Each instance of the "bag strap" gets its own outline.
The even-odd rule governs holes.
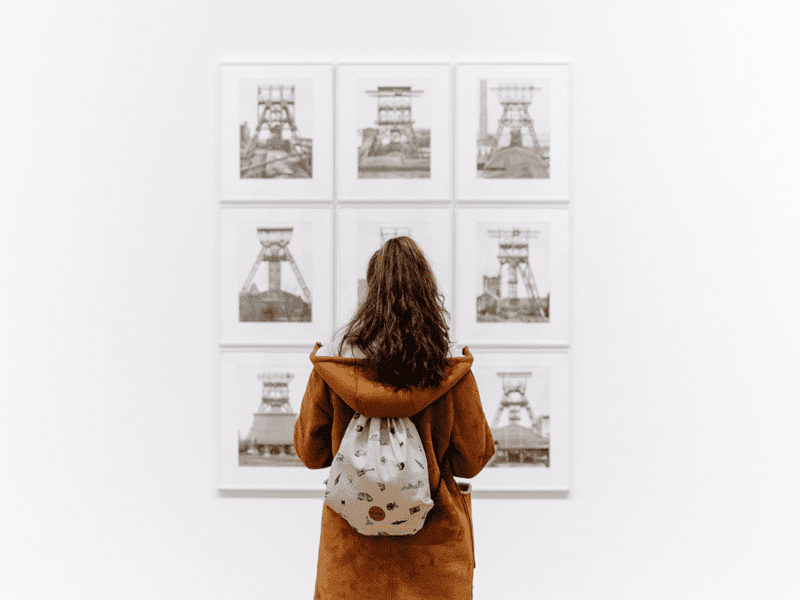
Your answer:
[[[441,462],[439,466],[440,470],[440,478],[436,489],[432,496],[433,501],[438,504],[439,502],[439,495],[444,473],[444,466],[446,462],[447,462],[452,451],[452,445],[448,444],[447,448],[443,454]]]

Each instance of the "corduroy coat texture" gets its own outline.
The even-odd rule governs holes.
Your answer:
[[[474,545],[469,497],[462,493],[453,477],[472,478],[480,472],[495,452],[494,442],[481,403],[475,378],[471,371],[473,358],[466,346],[462,352],[463,356],[451,358],[446,377],[440,386],[397,391],[370,378],[361,358],[315,356],[322,345],[318,343],[310,356],[313,368],[295,427],[294,438],[297,455],[308,468],[318,469],[330,466],[352,417],[357,412],[369,417],[409,417],[419,432],[428,462],[430,489],[434,493],[443,474],[438,501],[429,513],[421,530],[412,536],[365,536],[358,533],[339,515],[327,506],[323,506],[315,600],[459,600],[472,598]],[[448,458],[443,465],[442,460],[449,446]]]

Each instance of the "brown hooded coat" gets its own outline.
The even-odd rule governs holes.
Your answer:
[[[473,569],[475,565],[470,500],[458,487],[452,476],[471,478],[480,472],[495,452],[494,442],[482,408],[475,378],[471,371],[473,358],[466,346],[461,357],[452,358],[441,386],[397,391],[370,378],[363,368],[364,360],[359,358],[316,356],[321,344],[317,344],[310,357],[314,366],[295,426],[294,438],[297,455],[308,468],[318,469],[330,466],[352,417],[357,412],[367,417],[409,417],[419,431],[428,462],[430,488],[434,495],[442,475],[438,501],[430,511],[421,530],[414,535],[381,537],[361,535],[327,505],[323,506],[315,600],[347,599],[460,600],[472,598]],[[449,445],[448,460],[442,465],[443,456]]]

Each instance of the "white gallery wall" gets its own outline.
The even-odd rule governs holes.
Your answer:
[[[800,267],[796,21],[787,3],[530,1],[350,2],[26,2],[4,1],[0,23],[0,534],[0,598],[145,599],[312,598],[322,499],[217,491],[217,353],[215,275],[216,214],[219,188],[220,61],[303,60],[569,61],[571,65],[573,267],[572,404],[573,468],[571,493],[475,497],[476,599],[799,598],[800,520],[797,509],[800,478]]]

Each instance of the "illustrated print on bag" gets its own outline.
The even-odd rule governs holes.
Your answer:
[[[368,518],[370,517],[367,517],[365,525],[372,525],[375,523]]]
[[[370,502],[374,501],[373,500],[372,496],[365,492],[359,492],[357,496],[358,501],[359,500],[364,500]]]
[[[418,506],[414,506],[409,509],[409,514],[412,515],[418,512],[420,512],[421,508]]]
[[[404,519],[404,520],[395,521],[390,524],[394,525],[398,525],[404,523],[408,521],[408,519]]]
[[[386,457],[382,456],[380,459],[381,464],[386,464],[387,460]]]
[[[347,476],[348,482],[351,486],[353,483],[353,477],[350,475]]]
[[[374,433],[369,436],[369,440],[372,441],[378,440],[379,435],[378,433]]]
[[[341,476],[341,473],[339,473],[336,477],[334,481],[334,486],[338,483]]]
[[[377,484],[381,492],[385,491],[385,484],[383,483],[378,482],[378,484]]]
[[[364,428],[363,425],[359,424],[356,427],[356,431],[359,432],[363,431]]]
[[[357,469],[356,473],[358,477],[364,476],[363,475],[367,472],[376,470],[375,468],[371,468],[367,469],[365,468],[361,468],[363,469]]]
[[[336,460],[340,462],[341,462],[345,459],[344,458],[343,454],[339,453],[337,453]]]
[[[396,502],[392,501],[386,505],[386,508],[389,510],[394,510],[397,506]]]
[[[390,425],[389,430],[391,434],[395,434],[395,430],[393,426],[391,426]]]
[[[404,466],[404,462],[401,462],[396,465],[398,469],[399,470],[403,470],[405,465]]]
[[[358,413],[356,413],[353,415],[353,419],[357,419],[361,417],[362,416]]]
[[[412,484],[410,483],[400,488],[402,492],[402,490],[415,489],[419,488],[423,486],[423,482],[419,479],[416,484]]]
[[[417,459],[415,459],[415,461],[419,466],[419,467],[423,469],[426,467]]]
[[[358,457],[367,455],[367,453],[366,451],[362,449],[359,449],[354,452],[354,456]]]

